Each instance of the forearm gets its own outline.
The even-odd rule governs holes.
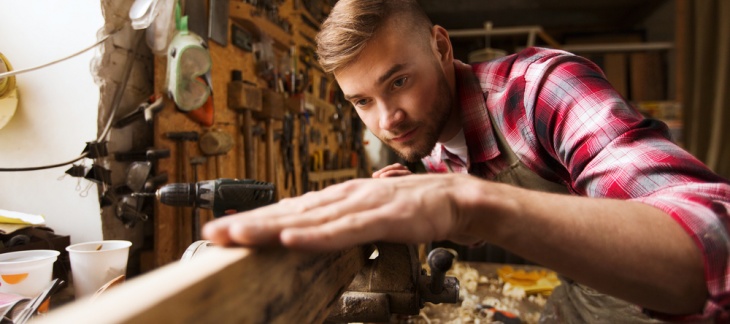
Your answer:
[[[549,194],[526,190],[507,185],[478,181],[456,198],[461,206],[463,234],[485,238],[489,241],[603,292],[657,311],[679,314],[701,312],[707,293],[700,251],[680,226],[663,211],[645,204],[627,201]]]

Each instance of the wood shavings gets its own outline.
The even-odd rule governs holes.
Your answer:
[[[515,314],[525,323],[538,323],[540,312],[546,303],[546,297],[540,294],[529,294],[520,286],[503,281],[497,273],[501,265],[472,263],[473,267],[463,262],[456,262],[446,275],[456,277],[460,283],[460,304],[440,304],[436,305],[427,303],[418,316],[414,316],[398,323],[429,324],[462,324],[473,323],[486,324],[501,323],[493,319],[494,309]],[[475,268],[486,269],[481,273]],[[524,272],[534,276],[529,272]]]

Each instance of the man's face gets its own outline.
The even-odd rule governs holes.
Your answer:
[[[358,114],[370,131],[406,161],[416,161],[430,154],[441,134],[450,115],[453,99],[443,71],[432,50],[412,39],[408,39],[396,32],[390,32],[378,33],[368,44],[355,62],[335,72],[335,76],[347,99],[354,105]]]

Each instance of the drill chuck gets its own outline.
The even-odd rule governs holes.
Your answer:
[[[156,193],[158,200],[165,205],[187,207],[197,206],[196,201],[197,192],[195,183],[173,183],[161,187]]]

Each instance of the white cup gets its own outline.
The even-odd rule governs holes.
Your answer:
[[[77,299],[92,294],[105,284],[115,278],[126,274],[126,270],[131,242],[122,240],[107,240],[105,241],[100,241],[80,243],[69,246],[66,249],[69,253],[75,296]]]
[[[25,251],[11,252],[0,254],[0,292],[7,293],[11,293],[27,297],[34,298],[46,289],[52,280],[52,267],[60,252],[53,250],[27,250]]]

